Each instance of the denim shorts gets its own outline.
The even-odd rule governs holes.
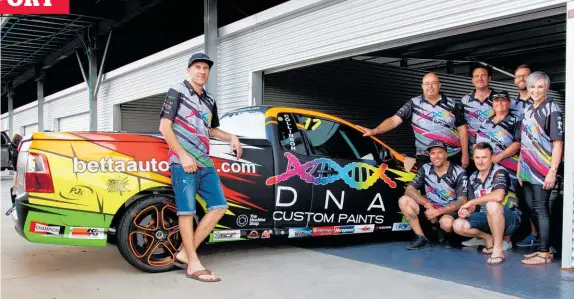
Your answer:
[[[206,203],[208,212],[215,209],[229,208],[224,195],[220,180],[215,168],[211,167],[198,167],[196,172],[189,173],[185,172],[181,164],[174,163],[170,165],[172,186],[174,191],[177,210],[177,215],[196,215],[196,199],[203,199]]]
[[[503,214],[505,222],[505,228],[504,235],[507,236],[511,235],[519,228],[520,224],[520,219],[517,213],[504,206],[503,209]],[[491,233],[489,225],[487,219],[487,212],[473,212],[467,219],[470,225],[470,228],[474,228],[478,229],[483,232],[489,234]]]

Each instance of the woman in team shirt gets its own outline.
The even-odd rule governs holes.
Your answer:
[[[548,76],[542,72],[534,72],[528,77],[527,84],[528,91],[533,103],[525,109],[521,127],[521,144],[520,157],[518,165],[518,183],[524,187],[524,196],[529,209],[533,212],[533,218],[536,229],[539,233],[540,245],[538,252],[526,255],[523,264],[544,264],[552,262],[549,243],[550,228],[549,209],[549,201],[552,189],[556,182],[557,170],[561,161],[564,135],[563,115],[558,105],[547,96],[550,83]]]
[[[493,107],[495,114],[484,121],[477,130],[476,143],[485,142],[491,145],[494,154],[493,158],[493,163],[498,164],[506,169],[509,174],[511,183],[508,194],[502,204],[510,208],[514,208],[518,205],[517,194],[517,190],[518,184],[516,175],[517,171],[518,155],[520,148],[520,127],[521,123],[520,119],[511,114],[510,108],[511,104],[510,98],[507,92],[503,91],[492,94]],[[504,251],[512,248],[512,244],[509,236],[505,236],[502,246]]]

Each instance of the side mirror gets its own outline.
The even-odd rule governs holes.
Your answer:
[[[383,147],[382,147],[379,152],[379,157],[382,162],[387,162],[393,159],[393,157],[389,150],[387,148]]]

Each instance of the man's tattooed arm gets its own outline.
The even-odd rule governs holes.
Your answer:
[[[405,195],[406,195],[413,199],[419,204],[425,207],[426,208],[432,207],[431,203],[426,197],[421,195],[419,191],[410,185],[408,185],[405,191]]]
[[[464,205],[467,201],[467,197],[465,196],[459,196],[458,199],[446,205],[445,207],[439,208],[439,210],[441,213],[442,214],[446,214],[451,212],[458,211],[462,205]]]

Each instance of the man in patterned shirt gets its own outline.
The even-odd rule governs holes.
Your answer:
[[[442,230],[447,233],[452,232],[453,223],[457,216],[457,210],[467,201],[467,178],[465,170],[460,166],[448,161],[447,158],[447,146],[441,141],[432,141],[427,150],[430,155],[431,162],[425,164],[419,169],[417,174],[410,184],[406,188],[405,195],[399,199],[399,206],[401,211],[406,218],[416,236],[413,242],[408,245],[406,249],[418,249],[426,246],[429,242],[422,230],[420,220],[426,220],[436,224],[437,220]],[[424,190],[424,197],[418,190]]]
[[[504,256],[502,246],[503,237],[512,235],[520,225],[520,216],[516,204],[509,200],[505,202],[510,184],[510,178],[505,168],[492,162],[493,148],[487,143],[477,143],[472,156],[478,170],[469,177],[469,186],[468,195],[470,200],[458,210],[459,218],[455,220],[453,228],[456,233],[462,236],[479,238],[484,239],[486,244],[482,252],[492,254],[487,262],[492,265],[504,262]],[[477,206],[480,210],[475,212]]]
[[[532,100],[531,100],[527,90],[526,81],[531,72],[530,68],[524,64],[517,67],[515,71],[515,77],[514,82],[517,88],[518,88],[519,94],[516,98],[512,100],[510,113],[521,121],[525,108],[532,104]]]
[[[491,78],[488,68],[484,66],[478,66],[473,69],[472,76],[472,82],[475,88],[472,92],[462,97],[460,101],[462,105],[464,116],[467,124],[469,152],[471,158],[472,158],[473,146],[476,142],[476,133],[483,121],[494,115],[491,95],[495,92],[488,86]],[[471,160],[466,170],[469,175],[476,170],[476,169]]]
[[[469,160],[468,149],[468,136],[462,112],[459,105],[452,99],[440,92],[440,81],[437,75],[433,73],[429,73],[424,76],[422,84],[423,94],[413,98],[405,104],[392,116],[388,118],[374,129],[361,128],[365,131],[364,136],[370,136],[387,132],[395,128],[401,124],[406,120],[410,120],[414,132],[417,161],[419,167],[431,161],[427,149],[432,140],[440,140],[446,144],[449,160],[465,168],[468,164]]]
[[[209,234],[227,210],[228,206],[214,164],[209,155],[210,136],[230,142],[232,151],[236,150],[238,160],[242,152],[241,145],[237,137],[218,129],[219,121],[215,99],[202,88],[207,82],[213,62],[208,56],[202,53],[195,53],[190,58],[187,65],[188,79],[176,84],[167,91],[161,113],[160,131],[164,137],[169,147],[169,157],[172,185],[174,192],[180,231],[184,247],[175,255],[177,260],[174,264],[186,270],[187,277],[202,281],[221,281],[211,271],[203,267],[196,253],[196,249]],[[208,212],[202,218],[194,232],[193,227],[194,215],[196,215],[196,195],[200,196],[206,201]]]

